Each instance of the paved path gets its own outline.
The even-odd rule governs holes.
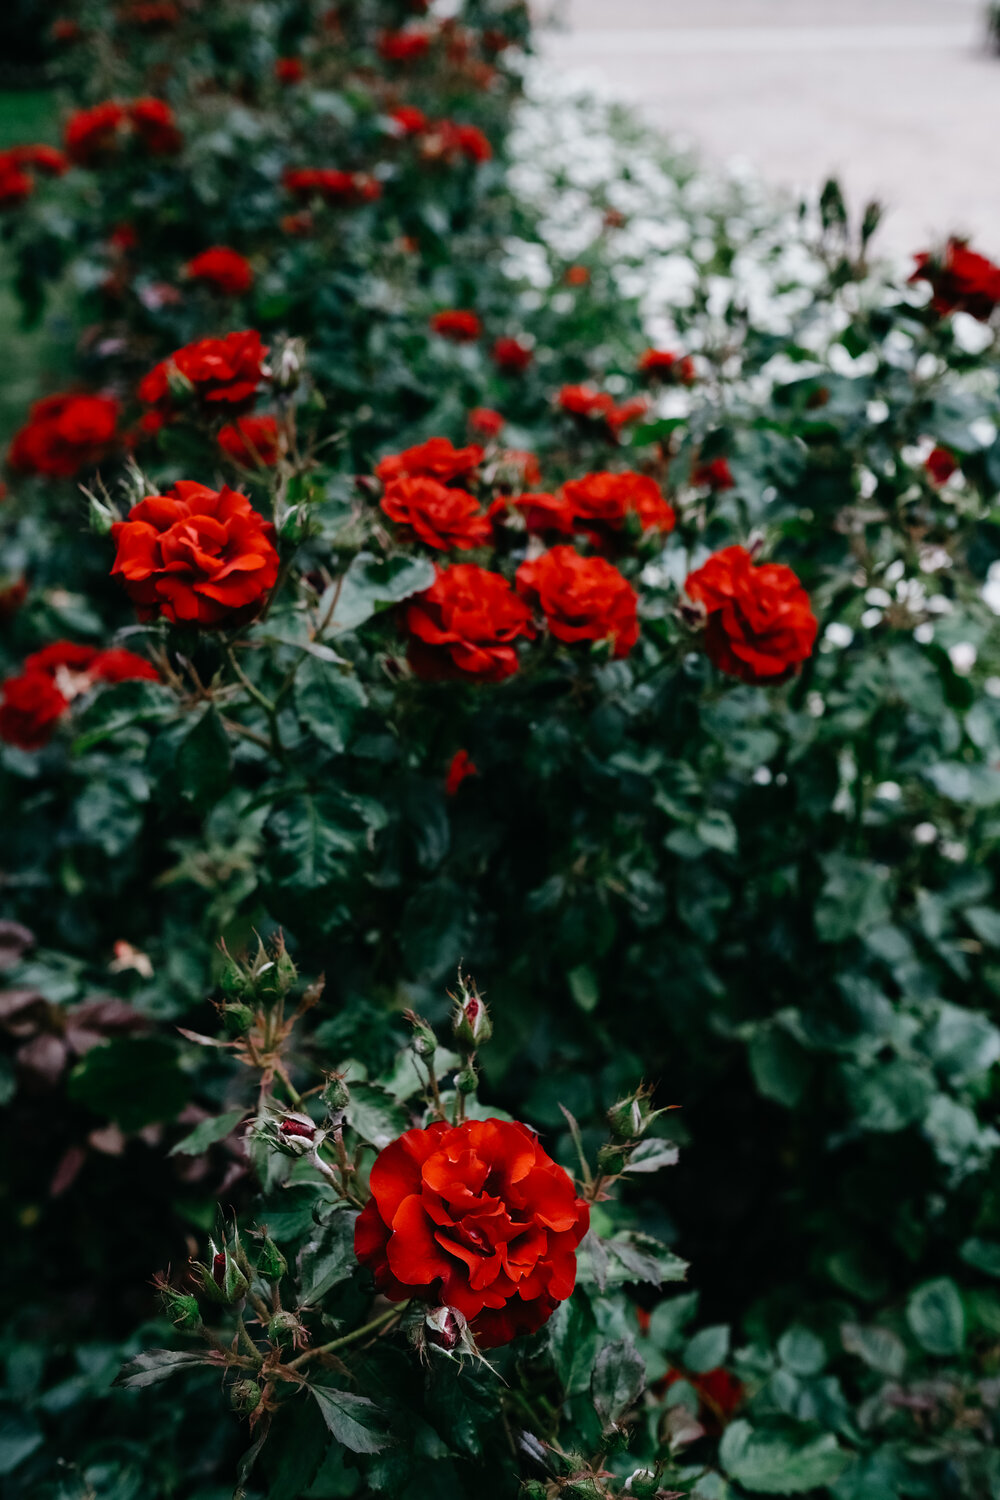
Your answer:
[[[554,0],[566,27],[547,34],[544,53],[558,69],[600,76],[613,92],[642,106],[649,119],[693,141],[712,160],[747,160],[765,177],[792,188],[813,187],[833,172],[840,176],[853,203],[879,196],[891,211],[883,235],[886,247],[907,252],[953,231],[967,233],[985,250],[1000,258],[1000,57],[991,57],[983,46],[985,0]],[[539,10],[552,10],[553,0],[538,0]]]

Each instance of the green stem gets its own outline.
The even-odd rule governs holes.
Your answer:
[[[379,1329],[401,1316],[410,1303],[404,1302],[393,1306],[363,1326],[326,1344],[307,1351],[289,1364],[288,1368],[293,1369],[299,1368],[316,1356],[327,1354],[354,1342]]]

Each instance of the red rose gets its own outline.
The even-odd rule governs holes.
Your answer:
[[[440,336],[456,342],[469,342],[477,340],[481,332],[481,322],[473,311],[453,309],[436,313],[429,319],[429,325],[432,331]]]
[[[454,126],[455,140],[458,150],[473,162],[481,164],[491,159],[493,154],[492,145],[483,132],[476,126],[461,124]]]
[[[497,339],[493,345],[492,358],[501,370],[509,372],[522,372],[531,364],[534,356],[532,348],[514,337],[505,336]]]
[[[110,648],[99,653],[91,665],[91,675],[97,680],[112,684],[135,679],[159,681],[159,674],[153,665],[136,654],[122,648]]]
[[[186,275],[191,279],[205,281],[221,294],[231,296],[243,295],[253,285],[254,273],[249,261],[235,250],[224,246],[216,246],[205,250],[188,262],[184,268]]]
[[[591,279],[591,274],[588,268],[582,265],[573,265],[565,271],[564,280],[568,286],[579,287],[587,285]]]
[[[416,674],[428,681],[455,678],[497,682],[515,674],[519,664],[513,640],[534,635],[528,608],[502,576],[471,564],[457,564],[438,570],[434,585],[411,602],[405,611],[405,622],[411,636],[408,658]]]
[[[34,180],[17,162],[11,152],[0,153],[0,208],[14,207],[25,201],[34,192]]]
[[[947,482],[960,467],[958,462],[953,453],[945,447],[936,446],[926,459],[925,468],[932,482],[939,486]]]
[[[172,108],[164,101],[149,96],[132,101],[126,106],[128,117],[135,135],[152,155],[173,155],[181,149],[183,142]]]
[[[970,250],[964,240],[951,238],[942,254],[922,253],[915,257],[916,267],[910,281],[927,280],[934,291],[930,307],[941,317],[960,309],[983,321],[988,320],[1000,300],[1000,268],[985,257]]]
[[[681,356],[673,352],[649,347],[640,357],[637,364],[639,372],[648,376],[662,380],[688,385],[692,384],[695,379],[694,363],[690,356]]]
[[[24,603],[28,595],[28,583],[24,577],[10,581],[0,581],[0,625],[9,623]]]
[[[155,367],[140,382],[137,393],[140,401],[149,406],[170,402],[169,376],[172,371],[187,379],[201,400],[212,403],[238,404],[251,400],[264,377],[262,363],[267,350],[256,330],[232,332],[222,338],[207,338],[185,346]]]
[[[28,422],[14,435],[9,454],[10,467],[18,470],[61,477],[71,477],[102,460],[114,446],[120,409],[117,401],[110,397],[84,394],[60,393],[36,402],[30,409]]]
[[[561,545],[522,563],[516,573],[517,590],[532,604],[541,609],[551,634],[563,642],[610,641],[616,659],[627,656],[638,639],[637,594],[618,569],[601,557],[582,557],[572,546]]]
[[[723,456],[709,461],[696,464],[692,470],[691,481],[693,485],[710,487],[714,492],[734,488],[735,482],[728,461]]]
[[[427,115],[419,108],[409,105],[403,105],[391,110],[390,117],[399,129],[401,133],[408,136],[422,133],[427,128],[429,123]]]
[[[402,476],[417,477],[426,476],[445,482],[472,474],[483,460],[484,451],[479,445],[473,444],[457,450],[448,438],[435,437],[422,444],[407,449],[398,454],[385,456],[375,468],[375,475],[385,483]]]
[[[217,436],[218,447],[232,460],[247,467],[271,467],[277,464],[281,451],[278,425],[276,419],[269,415],[256,416],[248,414],[221,428]]]
[[[420,1299],[454,1308],[469,1320],[470,1330],[482,1349],[496,1347],[543,1326],[559,1302],[571,1296],[576,1276],[576,1251],[589,1226],[589,1208],[577,1196],[570,1176],[543,1151],[533,1133],[518,1123],[487,1119],[454,1126],[441,1122],[407,1132],[380,1152],[370,1172],[371,1198],[357,1221],[354,1247],[359,1260],[373,1270],[378,1290],[391,1300]]]
[[[126,24],[133,24],[147,29],[168,28],[177,24],[180,19],[180,12],[172,0],[138,0],[123,14],[122,19]]]
[[[274,67],[274,75],[278,82],[288,85],[298,83],[304,79],[306,70],[302,59],[297,57],[284,57],[276,59]]]
[[[430,45],[430,35],[424,30],[415,28],[403,31],[384,31],[377,37],[377,49],[383,60],[393,62],[408,62],[421,58],[428,52]]]
[[[607,417],[608,424],[612,431],[617,434],[622,428],[645,417],[649,410],[649,401],[643,396],[637,396],[619,405],[615,405]]]
[[[497,438],[505,426],[505,419],[501,414],[491,409],[483,407],[475,407],[468,413],[468,425],[470,430],[487,439]]]
[[[467,778],[478,775],[478,768],[471,759],[466,749],[459,749],[451,760],[445,780],[445,787],[446,795],[451,796],[456,795],[461,785]]]
[[[225,487],[218,492],[191,481],[179,481],[167,495],[146,497],[130,510],[128,519],[111,527],[117,553],[112,573],[120,575],[133,602],[146,617],[159,613],[172,622],[190,622],[205,626],[222,625],[260,605],[276,582],[279,564],[272,526],[255,511],[246,497]]]
[[[527,493],[512,497],[510,503],[523,517],[527,530],[533,534],[543,535],[553,532],[570,537],[574,530],[574,514],[571,506],[561,494],[539,493]]]
[[[419,539],[437,550],[469,550],[485,544],[491,537],[490,520],[481,512],[478,502],[465,490],[447,487],[435,479],[426,477],[402,477],[389,482],[381,500],[381,509],[392,520],[411,528]]]
[[[791,676],[812,651],[818,628],[808,595],[792,569],[774,563],[755,566],[749,551],[740,546],[732,546],[712,555],[702,567],[689,575],[684,586],[689,597],[704,606],[707,616],[704,640],[708,657],[720,670],[748,682],[779,682]]]
[[[615,408],[613,397],[606,393],[599,392],[592,385],[566,385],[561,388],[557,396],[558,405],[565,411],[573,415],[589,419],[607,420]]]
[[[106,101],[91,108],[77,111],[71,115],[64,128],[64,144],[69,159],[77,165],[90,166],[117,147],[120,132],[126,121],[125,107],[115,101]]]
[[[643,531],[654,529],[666,533],[672,530],[676,520],[675,513],[652,478],[632,471],[620,473],[602,472],[591,473],[561,486],[560,496],[572,513],[574,528],[600,535],[601,529],[620,530],[630,514],[637,518]]]
[[[5,681],[0,709],[0,738],[25,749],[36,749],[48,742],[57,721],[65,713],[73,699],[90,690],[96,682],[114,683],[137,678],[159,681],[159,674],[148,661],[124,649],[114,648],[105,651],[69,641],[57,641],[24,659],[21,674]]]
[[[2,686],[2,700],[0,704],[0,739],[25,750],[38,749],[47,743],[58,720],[69,706],[68,701],[58,689],[50,676],[40,672],[25,672],[18,676],[7,679]]]
[[[65,44],[78,40],[82,34],[82,29],[74,19],[60,17],[53,21],[51,28],[51,35],[54,41]]]
[[[68,168],[69,162],[65,154],[56,148],[45,144],[28,144],[12,148],[8,154],[18,165],[33,168],[44,175],[56,177],[64,175]]]
[[[300,198],[309,199],[318,198],[329,204],[354,204],[379,199],[382,191],[381,184],[369,174],[332,168],[287,168],[283,175],[283,183],[287,191]]]

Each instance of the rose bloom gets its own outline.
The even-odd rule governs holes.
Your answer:
[[[127,24],[133,24],[147,29],[168,28],[177,24],[180,19],[180,13],[177,6],[170,0],[139,0],[122,12],[121,19]]]
[[[0,582],[0,624],[6,624],[10,622],[23,605],[28,595],[28,584],[26,579],[22,577],[13,581]]]
[[[684,588],[689,597],[704,606],[706,612],[705,649],[711,661],[722,671],[747,682],[779,682],[793,675],[803,661],[811,655],[818,628],[808,595],[793,571],[785,565],[770,563],[756,566],[749,552],[741,546],[731,546],[712,555],[705,564],[688,576]]]
[[[606,421],[615,409],[615,402],[610,394],[598,392],[591,384],[564,385],[558,393],[557,402],[561,409],[572,415],[588,419],[600,419]]]
[[[16,470],[59,477],[71,477],[101,461],[115,445],[120,410],[119,403],[111,397],[67,392],[46,397],[31,406],[27,423],[15,434],[9,453],[9,464]]]
[[[961,310],[983,321],[988,320],[1000,300],[1000,268],[985,257],[969,249],[966,241],[952,237],[941,254],[923,252],[915,257],[916,267],[910,281],[927,280],[934,291],[930,306],[940,317]]]
[[[102,651],[97,648],[66,641],[57,641],[24,659],[21,673],[4,681],[0,706],[0,739],[28,750],[40,748],[50,740],[55,725],[69,707],[73,699],[88,691],[98,682],[115,683],[132,679],[160,680],[154,666],[141,657],[120,647]]]
[[[70,18],[60,17],[54,20],[51,27],[51,35],[54,41],[65,44],[78,40],[82,34],[82,30],[78,22]]]
[[[483,407],[475,407],[468,413],[468,424],[469,430],[486,439],[492,439],[498,437],[505,425],[505,419],[501,414],[491,409]]]
[[[533,492],[512,496],[509,503],[522,517],[528,532],[537,535],[555,533],[570,537],[574,530],[574,514],[572,508],[562,495],[543,492]]]
[[[277,464],[281,449],[277,420],[271,415],[246,415],[222,427],[217,436],[218,447],[233,461],[248,467],[271,467]]]
[[[478,769],[466,749],[459,749],[452,758],[445,779],[445,791],[448,796],[455,796],[463,782],[468,778],[479,774]]]
[[[619,405],[615,405],[607,417],[608,425],[616,435],[622,428],[642,419],[649,412],[649,402],[645,396],[637,396]]]
[[[574,529],[600,533],[601,529],[620,530],[630,515],[636,517],[643,531],[655,529],[667,534],[673,529],[676,521],[675,513],[652,478],[633,471],[618,473],[600,471],[563,484],[559,498],[569,507]]]
[[[433,585],[407,605],[404,620],[411,637],[408,658],[417,676],[427,680],[459,679],[500,682],[518,671],[518,658],[513,643],[518,637],[534,637],[529,609],[502,576],[471,564],[456,564],[438,571]]]
[[[573,287],[581,287],[590,283],[591,274],[588,268],[582,265],[572,265],[565,271],[564,279],[566,284]]]
[[[690,356],[682,356],[670,351],[653,348],[647,348],[636,363],[638,371],[647,376],[669,382],[689,385],[694,382],[696,375],[693,361]]]
[[[185,273],[190,279],[204,281],[222,295],[233,296],[242,295],[250,289],[254,280],[253,268],[245,257],[233,249],[223,246],[214,246],[202,252],[189,261],[184,268]]]
[[[924,467],[933,484],[939,486],[945,484],[955,473],[960,466],[954,454],[946,448],[941,446],[936,446],[926,459]]]
[[[709,461],[696,464],[692,470],[691,483],[697,486],[706,486],[715,491],[727,490],[733,488],[735,483],[727,458],[719,457]]]
[[[484,458],[484,449],[475,443],[457,450],[448,438],[434,437],[423,443],[384,458],[376,465],[375,474],[384,484],[402,476],[415,477],[425,476],[446,482],[473,474]]]
[[[32,168],[46,176],[58,177],[64,175],[70,165],[66,154],[56,148],[46,144],[28,144],[14,147],[7,154],[20,166]]]
[[[32,195],[35,186],[33,178],[18,165],[11,152],[0,153],[0,208],[10,208],[19,205]]]
[[[135,135],[151,155],[169,155],[177,153],[182,148],[183,138],[177,126],[174,112],[165,101],[151,97],[144,97],[133,101],[126,106],[128,117]]]
[[[638,639],[637,596],[633,588],[614,565],[599,557],[583,557],[570,545],[561,545],[521,564],[517,570],[516,585],[519,593],[544,614],[550,633],[562,642],[609,641],[616,659],[627,656]]]
[[[428,128],[429,123],[427,115],[419,108],[409,105],[401,105],[391,111],[390,117],[404,136],[419,134]]]
[[[576,1251],[589,1226],[589,1208],[577,1195],[571,1178],[542,1149],[533,1133],[521,1124],[490,1119],[452,1126],[444,1122],[408,1131],[384,1149],[373,1164],[370,1181],[371,1197],[356,1224],[355,1251],[360,1262],[373,1270],[377,1289],[392,1301],[416,1298],[460,1311],[481,1348],[497,1347],[543,1326],[559,1303],[571,1296],[576,1276]]]
[[[256,330],[231,332],[223,338],[207,338],[182,347],[148,373],[138,385],[137,396],[144,405],[157,405],[170,402],[169,374],[173,371],[189,381],[200,399],[212,403],[239,404],[252,399],[264,377],[262,366],[267,350]]]
[[[116,101],[106,101],[90,108],[76,111],[69,117],[64,130],[64,143],[67,156],[75,165],[90,166],[117,147],[120,132],[125,124],[126,117],[124,107]]]
[[[304,79],[306,71],[304,63],[300,57],[282,57],[275,60],[274,75],[278,82],[288,85],[298,83]]]
[[[410,62],[425,56],[430,46],[430,35],[426,30],[413,28],[401,31],[382,31],[377,38],[377,50],[383,60],[391,62]]]
[[[283,183],[286,190],[298,198],[309,199],[318,198],[329,204],[355,204],[376,200],[381,196],[382,188],[378,180],[369,174],[332,168],[287,168],[283,175]]]
[[[481,322],[474,312],[468,310],[450,309],[436,313],[429,319],[429,325],[432,331],[440,336],[456,342],[474,342],[481,334]]]
[[[532,348],[514,337],[506,336],[497,339],[493,345],[492,358],[499,368],[506,372],[520,373],[529,367],[534,357]]]
[[[417,537],[428,545],[439,550],[469,550],[485,544],[490,538],[492,529],[488,517],[482,513],[477,501],[465,490],[447,487],[435,479],[426,477],[401,477],[389,482],[380,503],[382,511],[393,521],[411,528]]]
[[[208,627],[227,624],[258,609],[276,582],[279,564],[272,525],[255,511],[246,497],[225,487],[220,492],[190,481],[179,481],[167,495],[146,497],[130,510],[128,519],[111,527],[117,552],[112,574],[121,576],[130,597],[145,619],[158,613],[173,623],[192,623]]]
[[[428,161],[440,161],[450,164],[463,156],[473,162],[481,164],[493,156],[492,147],[487,137],[475,126],[461,124],[445,119],[428,124],[422,138],[420,148],[421,156]]]

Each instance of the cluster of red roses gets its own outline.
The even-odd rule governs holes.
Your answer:
[[[205,338],[178,349],[144,376],[137,389],[138,400],[151,409],[144,417],[141,425],[146,432],[156,431],[177,412],[178,397],[195,399],[208,412],[245,407],[252,403],[266,377],[264,363],[268,351],[257,330],[233,331],[221,338]]]
[[[922,252],[915,257],[916,267],[910,279],[914,282],[922,280],[928,282],[932,289],[931,309],[941,317],[957,311],[963,311],[980,320],[987,321],[1000,303],[1000,268],[985,257],[971,250],[964,239],[951,238],[942,252]]]
[[[110,396],[67,392],[46,397],[31,406],[27,422],[15,435],[9,453],[9,463],[14,470],[58,477],[71,477],[104,459],[113,449],[117,440],[120,409],[119,402]]]
[[[67,170],[69,163],[64,153],[53,147],[41,144],[29,144],[15,147],[0,153],[0,209],[16,206],[31,196],[35,189],[34,171],[46,176],[60,176]]]
[[[609,393],[599,391],[589,384],[563,386],[557,396],[557,405],[568,414],[588,422],[596,421],[605,424],[615,437],[625,427],[641,419],[649,413],[649,403],[644,396],[634,397],[619,405]]]
[[[382,195],[382,185],[372,174],[332,168],[290,167],[285,170],[282,179],[286,191],[299,200],[307,202],[319,201],[331,205],[343,205],[374,201]]]
[[[27,750],[39,749],[48,742],[57,722],[65,714],[73,700],[100,683],[111,684],[133,679],[158,680],[158,673],[148,661],[122,648],[101,649],[60,640],[27,657],[19,673],[3,682],[0,703],[0,739]]]
[[[452,163],[463,157],[472,162],[480,164],[491,159],[493,154],[491,143],[479,127],[447,119],[431,120],[424,111],[413,105],[400,105],[391,111],[390,117],[403,136],[416,138],[421,156],[424,160]]]
[[[64,142],[67,156],[76,165],[88,167],[98,165],[116,152],[129,139],[153,156],[176,154],[182,147],[183,139],[171,107],[161,99],[147,97],[125,102],[109,100],[72,114],[65,125]]]

